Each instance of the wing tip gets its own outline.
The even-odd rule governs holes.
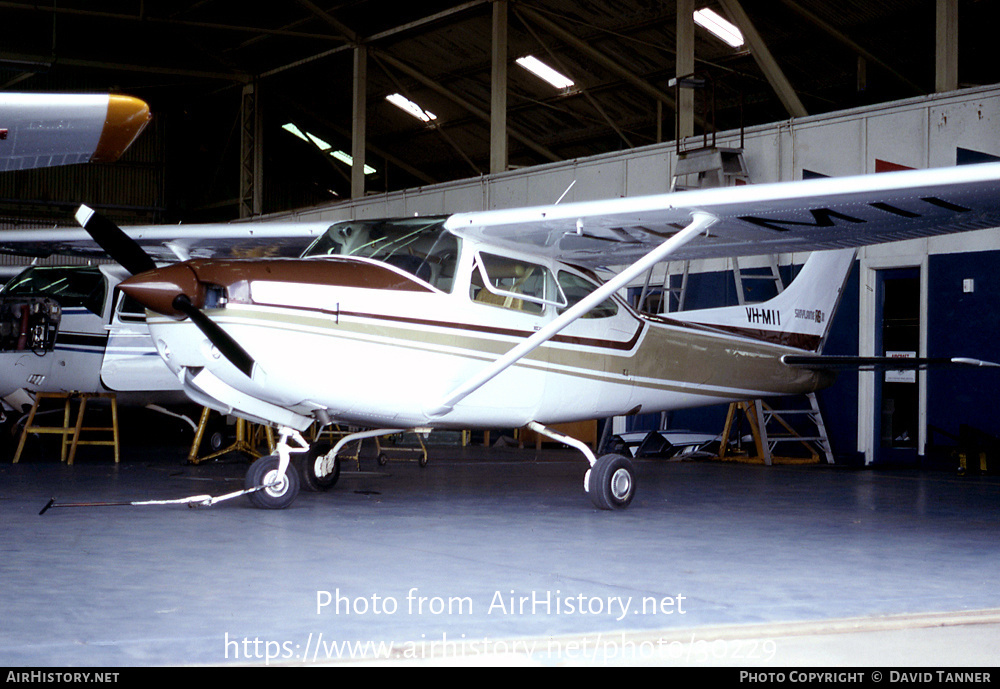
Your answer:
[[[140,134],[152,118],[149,105],[142,100],[131,96],[113,94],[109,96],[107,113],[103,130],[94,153],[91,158],[91,162],[112,162],[118,159]]]

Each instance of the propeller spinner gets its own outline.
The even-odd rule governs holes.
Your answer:
[[[133,276],[119,283],[121,290],[150,310],[168,316],[189,318],[222,355],[248,377],[252,377],[255,361],[237,341],[202,311],[206,289],[189,261],[158,268],[153,260],[138,243],[112,222],[89,207],[81,205],[76,214],[77,221],[104,250]]]

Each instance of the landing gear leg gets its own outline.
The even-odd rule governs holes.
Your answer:
[[[300,459],[301,481],[302,487],[309,491],[320,492],[328,490],[336,484],[340,476],[341,466],[340,460],[331,452],[330,444],[324,441],[317,441]]]
[[[631,503],[635,493],[635,472],[630,459],[620,455],[610,454],[597,458],[585,443],[548,428],[536,422],[531,422],[526,426],[535,432],[571,446],[583,453],[590,464],[590,468],[586,473],[584,479],[584,488],[597,508],[607,510],[623,509]]]
[[[291,428],[284,427],[279,430],[280,438],[276,448],[276,454],[261,457],[252,464],[245,477],[245,488],[248,490],[257,489],[247,495],[253,506],[264,509],[284,509],[292,503],[300,490],[300,482],[298,472],[289,470],[291,452],[308,452],[309,446],[299,433]],[[288,441],[294,441],[294,448]]]

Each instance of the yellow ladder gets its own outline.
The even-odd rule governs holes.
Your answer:
[[[18,463],[29,433],[50,434],[58,434],[62,435],[60,460],[70,465],[73,465],[78,445],[101,445],[114,447],[115,464],[120,462],[120,453],[116,393],[90,393],[72,392],[64,393],[40,392],[35,395],[34,402],[23,429],[13,463]],[[111,400],[112,427],[84,427],[83,422],[88,399],[103,398]],[[33,423],[41,402],[45,399],[64,400],[63,426],[40,426]],[[114,435],[112,440],[89,440],[85,441],[80,439],[82,432],[110,432]],[[80,401],[74,425],[70,425],[71,415],[71,402],[75,399]]]

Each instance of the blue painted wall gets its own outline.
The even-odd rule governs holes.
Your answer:
[[[999,362],[1000,355],[1000,251],[981,252],[930,256],[928,286],[928,355],[934,357],[964,356]],[[1000,436],[1000,405],[997,400],[1000,389],[1000,369],[986,368],[963,369],[949,368],[929,371],[927,375],[928,424],[951,434],[958,434],[961,424],[968,424],[991,435]],[[963,293],[963,279],[974,279],[974,292]]]

